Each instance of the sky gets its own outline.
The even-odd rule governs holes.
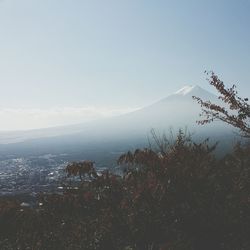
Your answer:
[[[13,130],[37,128],[77,123],[128,112],[148,105],[169,95],[185,85],[198,85],[212,92],[214,91],[206,80],[205,70],[214,70],[229,87],[235,83],[242,97],[250,97],[250,0],[171,0],[87,0],[0,0],[0,130]]]

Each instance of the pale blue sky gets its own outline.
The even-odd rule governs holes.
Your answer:
[[[184,0],[180,1],[176,0],[88,0],[1,0],[0,8],[0,109],[42,109],[86,107],[103,107],[113,109],[124,109],[144,106],[164,97],[187,84],[197,84],[211,91],[205,79],[204,70],[213,70],[221,76],[226,82],[235,83],[244,95],[250,97],[250,0]]]

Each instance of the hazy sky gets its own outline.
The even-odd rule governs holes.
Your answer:
[[[250,97],[250,0],[184,0],[180,1],[176,0],[88,0],[1,0],[0,6],[0,129],[18,129],[44,127],[77,122],[123,112],[149,104],[166,96],[187,84],[197,84],[211,91],[205,79],[204,70],[213,70],[230,84],[235,83],[243,95]]]

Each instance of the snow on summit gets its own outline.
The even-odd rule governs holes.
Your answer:
[[[203,98],[205,100],[215,101],[216,97],[215,95],[204,89],[197,85],[186,85],[174,93],[172,96],[179,97],[185,97],[192,98],[190,97],[195,96]]]
[[[194,91],[195,90],[200,89],[200,87],[198,86],[191,85],[187,85],[183,87],[182,88],[175,92],[175,94],[182,95],[183,95],[183,96],[188,94]]]

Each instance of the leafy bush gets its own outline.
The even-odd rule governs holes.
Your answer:
[[[237,145],[233,153],[218,161],[213,155],[213,147],[209,147],[207,140],[200,144],[194,143],[180,131],[175,144],[167,146],[165,151],[149,149],[139,149],[120,156],[118,163],[124,165],[124,176],[119,176],[107,171],[90,180],[83,179],[77,189],[66,188],[64,194],[45,194],[40,196],[39,201],[42,206],[33,209],[29,208],[22,208],[15,202],[1,202],[0,217],[1,236],[0,234],[1,249],[165,249],[249,249],[250,243],[248,232],[250,232],[250,189],[250,148]]]

